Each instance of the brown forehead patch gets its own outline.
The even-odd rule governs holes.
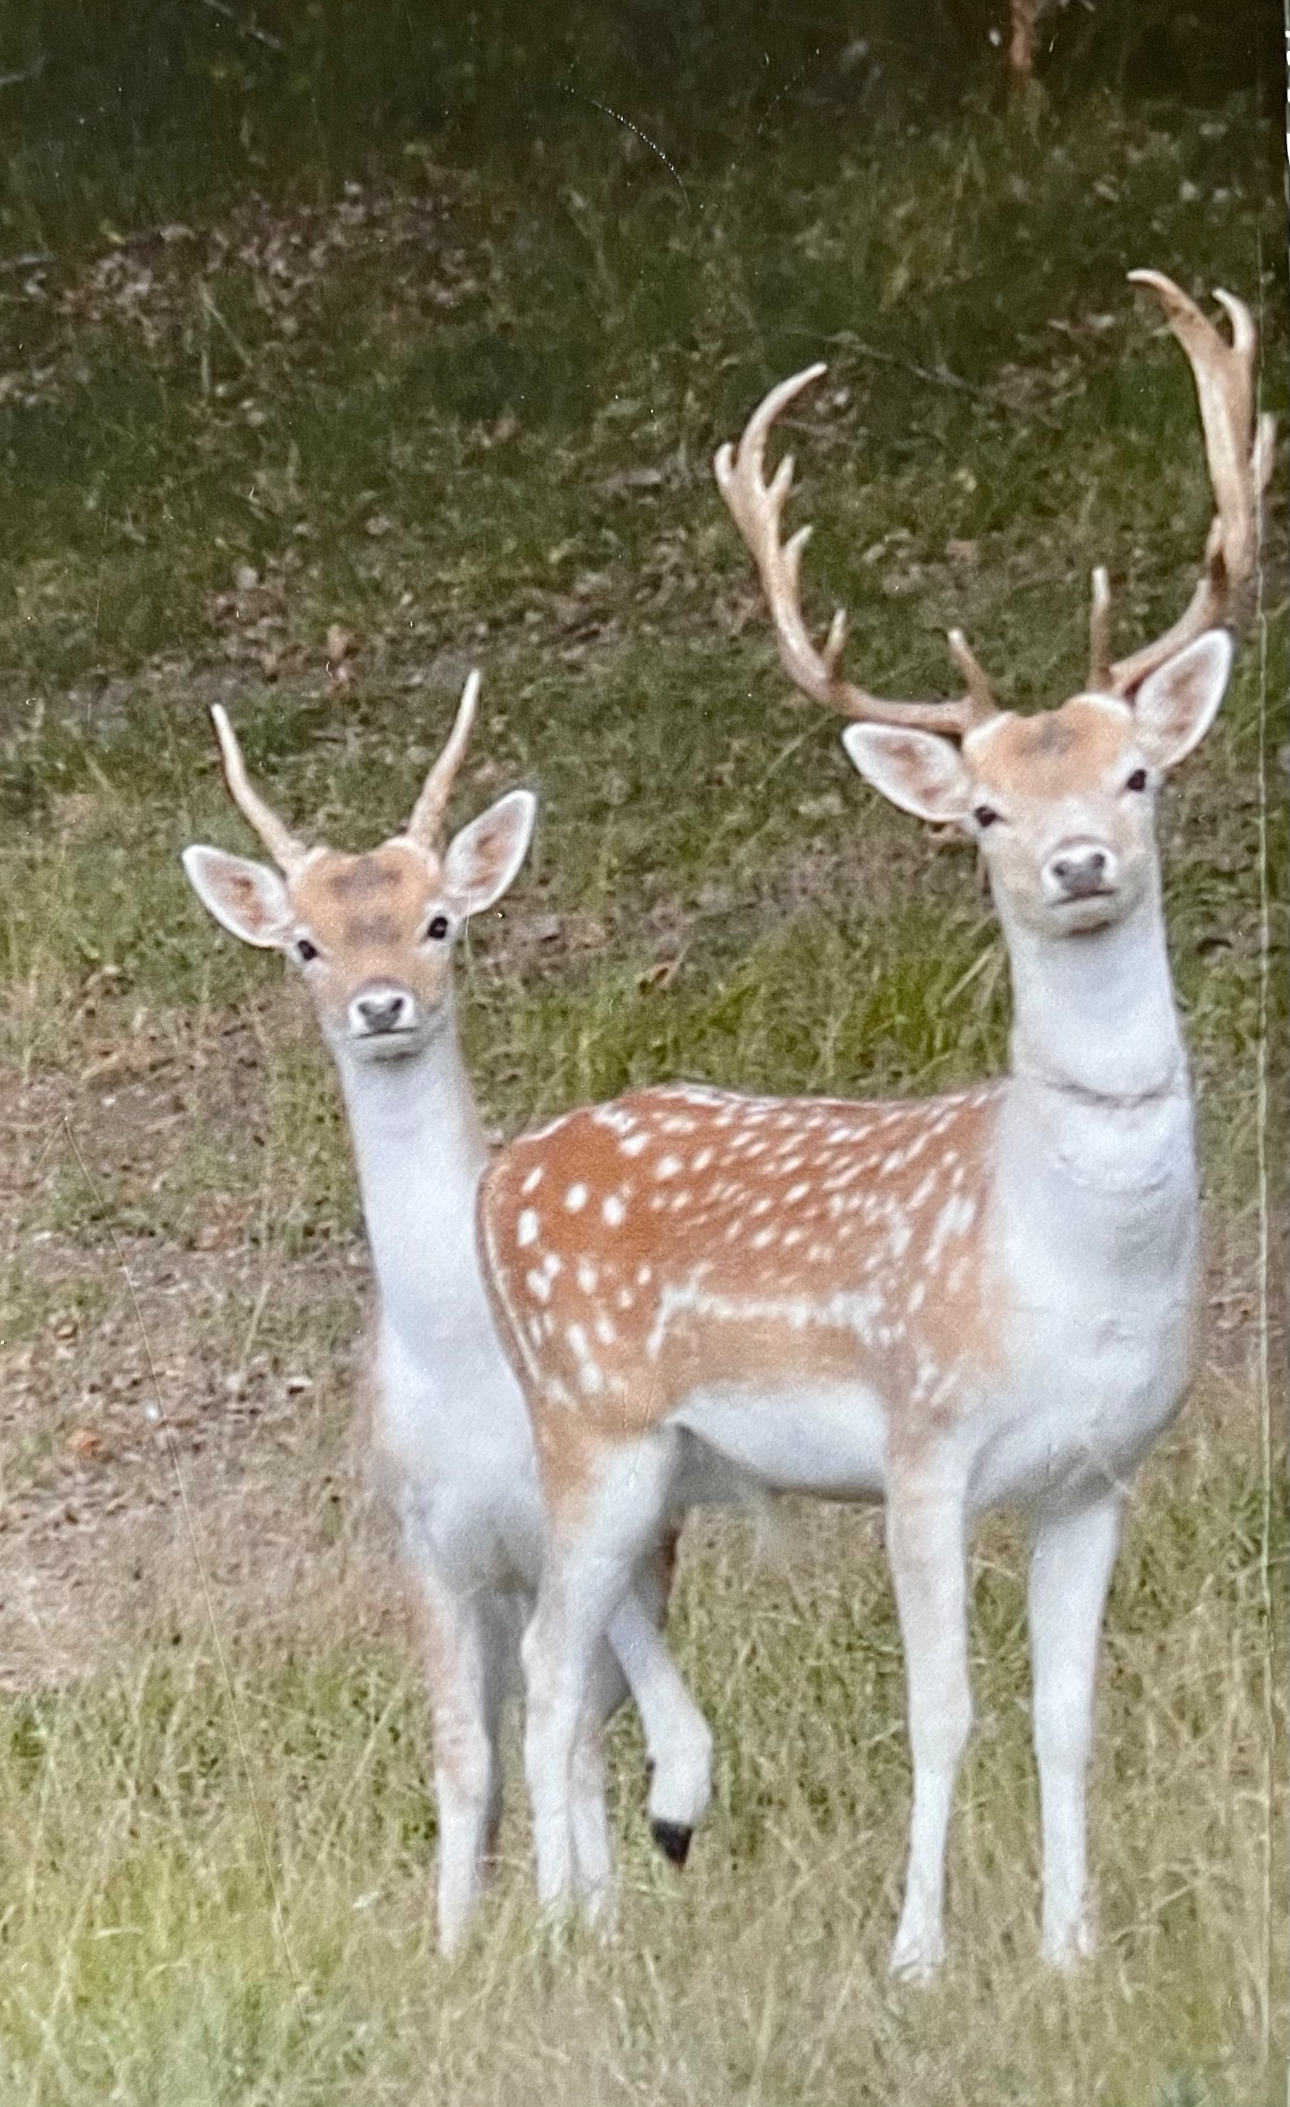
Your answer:
[[[418,917],[437,885],[437,867],[414,849],[388,844],[360,856],[325,850],[311,860],[292,885],[293,901],[299,915],[312,926],[357,942],[394,943]]]
[[[1083,695],[1067,701],[1058,709],[1024,717],[1010,715],[994,723],[970,758],[979,782],[1005,796],[1011,794],[1044,798],[1097,789],[1124,749],[1132,723],[1126,708]]]
[[[325,873],[324,883],[333,897],[343,900],[355,900],[399,890],[400,874],[383,862],[377,853],[340,863]]]

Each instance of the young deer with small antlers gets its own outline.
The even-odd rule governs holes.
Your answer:
[[[509,1146],[480,1187],[480,1226],[489,1279],[534,1420],[551,1536],[535,1618],[523,1644],[528,1693],[526,1753],[542,1901],[557,1905],[571,1890],[570,1761],[591,1658],[633,1569],[677,1511],[720,1479],[886,1504],[887,1542],[905,1651],[914,1785],[907,1887],[891,1963],[918,1978],[941,1961],[945,1846],[955,1777],[970,1725],[965,1551],[972,1517],[994,1505],[1021,1503],[1037,1520],[1029,1587],[1035,1738],[1042,1794],[1044,1952],[1060,1964],[1090,1950],[1084,1806],[1098,1637],[1128,1476],[1184,1396],[1197,1312],[1198,1211],[1190,1086],[1166,953],[1153,813],[1157,785],[1202,739],[1220,703],[1256,572],[1259,496],[1271,462],[1271,420],[1253,421],[1254,328],[1243,305],[1221,294],[1234,333],[1229,345],[1170,280],[1137,272],[1157,293],[1194,369],[1217,508],[1199,589],[1179,623],[1129,658],[1111,663],[1106,575],[1095,577],[1088,688],[1054,711],[1026,718],[1000,710],[960,634],[950,640],[969,693],[942,704],[882,702],[842,678],[843,618],[817,650],[799,611],[798,567],[807,529],[780,543],[791,462],[765,482],[764,451],[774,419],[824,368],[814,367],[775,388],[715,464],[720,491],[755,559],[788,676],[813,699],[855,718],[843,741],[860,773],[895,804],[929,822],[957,824],[981,845],[1010,958],[1016,1012],[1008,1077],[934,1100],[880,1103],[754,1098],[699,1086],[650,1089],[565,1117]]]
[[[509,888],[527,852],[537,804],[529,791],[512,791],[441,848],[441,828],[474,717],[479,680],[471,673],[448,744],[428,775],[407,829],[368,854],[350,855],[299,841],[252,787],[225,712],[213,711],[230,793],[275,860],[276,871],[209,846],[189,846],[182,861],[193,888],[216,920],[247,944],[280,950],[302,970],[343,1085],[379,1295],[373,1436],[396,1485],[405,1548],[419,1585],[433,1718],[439,1823],[438,1932],[445,1951],[458,1947],[481,1890],[500,1811],[498,1717],[508,1685],[519,1685],[519,1644],[539,1575],[544,1535],[532,1433],[521,1392],[498,1338],[479,1269],[474,1229],[476,1187],[489,1156],[459,1047],[452,988],[452,949],[469,916],[489,909]],[[710,1735],[671,1663],[658,1628],[669,1593],[672,1544],[652,1541],[628,1579],[595,1657],[585,1701],[597,1725],[631,1688],[654,1766],[649,1803],[657,1839],[679,1861],[709,1798]],[[579,1873],[594,1891],[603,1887],[609,1860],[596,1726],[580,1736],[574,1822]]]

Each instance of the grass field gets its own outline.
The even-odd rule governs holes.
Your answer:
[[[1042,1974],[1019,1530],[993,1523],[977,1548],[973,1647],[979,1725],[956,1811],[947,1974],[921,1994],[887,1984],[908,1794],[899,1642],[874,1519],[794,1508],[764,1542],[749,1521],[694,1524],[672,1619],[678,1656],[717,1733],[718,1801],[682,1878],[649,1855],[635,1724],[614,1727],[614,1799],[626,1888],[619,1940],[554,1953],[535,1935],[521,1793],[478,1942],[452,1969],[433,1955],[425,1713],[386,1523],[365,1498],[347,1430],[366,1273],[339,1100],[297,993],[203,918],[176,861],[192,838],[246,846],[219,780],[206,707],[224,699],[279,806],[347,848],[399,826],[472,662],[484,669],[484,710],[459,814],[522,780],[543,802],[531,867],[464,959],[464,1030],[489,1119],[503,1133],[577,1098],[678,1074],[783,1090],[919,1092],[990,1072],[1005,1056],[1003,955],[967,849],[934,841],[863,790],[827,721],[790,700],[708,463],[770,379],[824,354],[831,374],[793,421],[814,613],[852,609],[851,665],[882,693],[942,693],[945,627],[960,621],[1010,701],[1058,700],[1081,680],[1088,570],[1110,564],[1124,643],[1163,626],[1189,592],[1209,510],[1186,366],[1123,277],[1141,262],[1246,296],[1262,319],[1266,402],[1284,415],[1286,311],[1277,144],[1249,94],[1194,107],[1085,88],[1048,106],[842,103],[717,95],[720,49],[699,43],[687,93],[714,95],[707,128],[621,122],[631,66],[584,49],[577,113],[552,89],[538,142],[488,132],[480,90],[454,133],[400,103],[380,38],[318,132],[269,128],[274,39],[299,74],[313,45],[273,9],[242,14],[228,77],[190,79],[150,130],[151,57],[121,29],[129,122],[87,87],[83,138],[42,70],[0,193],[0,976],[0,2101],[20,2103],[616,2103],[847,2107],[1248,2107],[1283,2096],[1286,2049],[1284,1238],[1287,660],[1284,475],[1270,499],[1264,601],[1216,732],[1173,785],[1162,816],[1172,950],[1198,1078],[1210,1246],[1210,1337],[1196,1399],[1146,1471],[1111,1601],[1092,1806],[1105,1950],[1070,1983]],[[74,16],[30,7],[5,26],[4,64],[20,72]],[[489,81],[519,77],[523,46],[493,40]]]

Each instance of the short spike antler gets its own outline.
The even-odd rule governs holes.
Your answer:
[[[288,828],[250,784],[239,743],[223,706],[215,704],[211,712],[220,747],[227,784],[234,801],[248,822],[260,837],[284,875],[292,876],[308,855],[308,849]]]
[[[768,484],[765,475],[765,451],[771,428],[782,411],[827,370],[817,363],[773,387],[750,417],[736,449],[727,442],[716,452],[714,470],[719,490],[755,562],[774,626],[781,662],[791,681],[810,698],[859,720],[913,727],[961,738],[998,711],[988,680],[958,631],[951,633],[950,651],[968,682],[969,694],[954,701],[904,702],[877,698],[842,676],[840,663],[846,636],[846,613],[838,609],[821,650],[812,641],[801,613],[799,575],[801,554],[811,531],[809,525],[799,528],[785,543],[780,540],[780,517],[792,486],[793,458],[785,455]]]
[[[445,747],[429,772],[406,830],[406,837],[428,850],[436,845],[453,786],[468,744],[476,713],[481,677],[478,669],[472,669],[467,678],[454,723]]]
[[[1112,676],[1110,646],[1110,610],[1111,602],[1109,576],[1104,566],[1097,566],[1093,573],[1089,628],[1089,660],[1088,689],[1095,693],[1112,693]]]
[[[1163,305],[1168,323],[1189,359],[1197,391],[1208,467],[1217,509],[1207,538],[1203,572],[1188,607],[1171,628],[1130,656],[1107,667],[1110,693],[1131,699],[1146,677],[1209,628],[1224,626],[1238,633],[1247,622],[1257,582],[1261,495],[1271,473],[1276,424],[1271,414],[1254,415],[1254,392],[1257,334],[1250,312],[1243,302],[1220,290],[1215,295],[1230,320],[1230,344],[1185,293],[1170,278],[1153,270],[1134,270],[1129,279],[1154,291]],[[1109,618],[1105,609],[1093,619],[1105,625]]]

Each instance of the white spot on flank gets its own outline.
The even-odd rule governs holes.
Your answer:
[[[620,1195],[610,1194],[603,1203],[602,1210],[603,1219],[609,1227],[620,1227],[625,1218],[626,1208]]]
[[[707,1169],[713,1161],[714,1153],[712,1147],[705,1147],[698,1152],[693,1159],[691,1167],[695,1172],[701,1172]]]
[[[578,1262],[576,1278],[579,1289],[585,1294],[589,1295],[595,1291],[599,1278],[599,1269],[590,1261],[584,1257]]]
[[[585,1183],[577,1182],[568,1189],[565,1198],[565,1207],[572,1213],[580,1212],[586,1204],[588,1196],[588,1189]]]
[[[516,1237],[517,1244],[521,1249],[532,1245],[537,1239],[539,1231],[539,1219],[537,1214],[532,1208],[526,1208],[519,1214]]]
[[[596,1337],[602,1345],[613,1345],[617,1339],[617,1333],[611,1321],[603,1314],[597,1316],[594,1322],[594,1329]]]
[[[643,1264],[638,1267],[636,1277],[639,1286],[647,1286],[652,1278],[652,1268],[647,1264]]]
[[[537,1189],[542,1180],[544,1173],[543,1166],[538,1165],[527,1174],[522,1183],[521,1191],[524,1196],[528,1196]]]
[[[751,1239],[751,1244],[753,1249],[765,1249],[775,1241],[777,1231],[768,1228],[758,1231]]]
[[[632,1133],[636,1126],[636,1118],[619,1106],[611,1104],[600,1106],[594,1109],[591,1115],[593,1122],[616,1133],[621,1137]]]
[[[545,1273],[535,1269],[526,1274],[526,1284],[532,1297],[543,1304],[550,1299],[550,1285]]]
[[[679,1174],[683,1167],[679,1158],[671,1154],[667,1154],[660,1158],[655,1168],[655,1177],[660,1180],[668,1179]]]
[[[634,1157],[642,1153],[649,1145],[649,1134],[644,1131],[636,1131],[620,1142],[620,1150],[623,1155]]]

